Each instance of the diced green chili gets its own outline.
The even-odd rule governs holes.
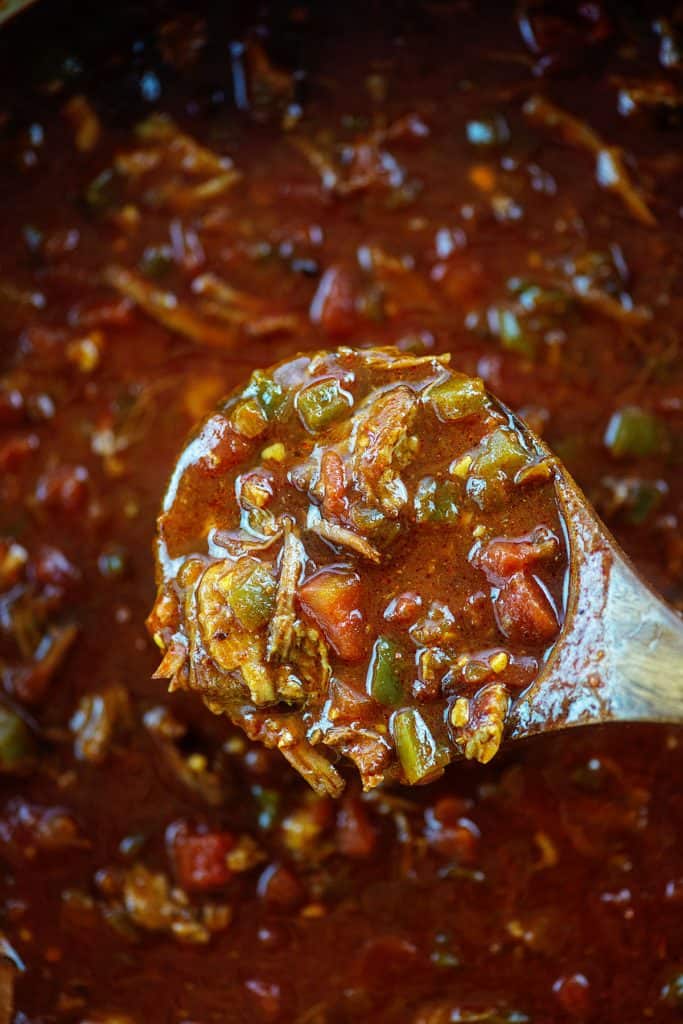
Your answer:
[[[636,479],[627,482],[627,495],[625,505],[625,517],[630,524],[638,526],[646,522],[659,507],[667,492],[666,484],[662,481],[654,480]]]
[[[139,262],[139,269],[148,277],[156,280],[162,278],[169,272],[173,265],[173,255],[170,246],[164,245],[160,246],[148,246],[144,251]]]
[[[604,437],[604,443],[615,458],[644,458],[659,454],[663,451],[666,443],[666,431],[663,423],[656,416],[637,406],[626,406],[614,412],[608,423]]]
[[[253,439],[262,435],[267,428],[268,420],[259,403],[252,397],[237,403],[233,408],[231,414],[231,420],[235,430],[242,436],[249,439]]]
[[[560,316],[564,315],[576,302],[571,296],[560,290],[554,289],[546,289],[536,285],[530,285],[522,290],[518,297],[520,305],[529,312],[540,312]]]
[[[527,358],[533,358],[536,351],[536,339],[523,325],[520,319],[511,309],[500,309],[497,313],[498,334],[501,344],[504,349],[518,354]]]
[[[393,707],[401,703],[404,695],[404,690],[402,680],[402,667],[403,653],[401,647],[392,640],[381,635],[374,644],[368,677],[368,689],[371,696],[380,703],[387,706]]]
[[[417,522],[454,522],[458,517],[458,488],[455,482],[449,480],[439,483],[432,477],[425,477],[419,482],[414,499],[414,505]]]
[[[243,393],[245,397],[255,399],[269,422],[282,416],[286,407],[289,397],[288,389],[260,370],[256,370],[252,375],[249,384]]]
[[[261,830],[266,831],[270,830],[274,825],[281,811],[281,795],[277,790],[259,785],[254,785],[251,790],[252,795],[256,803],[258,810],[258,825]]]
[[[482,411],[486,402],[486,394],[483,382],[480,378],[472,378],[464,377],[450,377],[442,383],[432,386],[428,391],[427,396],[431,402],[439,419],[446,421],[452,421],[459,420]]]
[[[423,478],[419,481],[414,498],[414,505],[417,522],[426,522],[432,519],[435,511],[434,496],[436,488],[436,481],[432,476]]]
[[[230,590],[230,604],[235,614],[244,628],[248,630],[255,630],[261,627],[271,616],[274,610],[276,587],[274,578],[265,566],[257,565],[249,575]]]
[[[458,492],[458,488],[455,481],[447,480],[438,485],[434,497],[434,521],[439,522],[454,522],[458,517],[459,510],[457,502]]]
[[[438,745],[427,724],[418,710],[414,708],[404,708],[393,715],[392,729],[398,755],[405,778],[409,784],[415,784],[440,771],[448,762],[448,752]]]
[[[297,398],[297,408],[302,421],[308,430],[315,432],[325,429],[335,420],[347,413],[351,405],[350,396],[344,392],[339,381],[334,378],[328,378],[316,382],[306,387],[299,392]]]
[[[25,723],[18,715],[6,708],[0,706],[0,767],[5,769],[12,768],[31,755],[33,745],[31,735]]]
[[[472,473],[480,476],[487,480],[492,480],[499,472],[512,477],[530,458],[516,432],[511,429],[500,427],[486,437],[481,444],[472,466]]]
[[[401,530],[400,522],[388,518],[381,510],[359,504],[352,508],[351,515],[355,528],[363,535],[371,537],[374,545],[381,547],[389,546]]]

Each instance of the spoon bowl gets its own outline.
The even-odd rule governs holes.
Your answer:
[[[637,575],[556,456],[510,409],[486,392],[484,382],[451,369],[446,356],[407,355],[396,349],[339,349],[294,358],[259,372],[225,399],[192,434],[171,475],[157,526],[158,595],[147,625],[164,653],[156,677],[171,679],[170,688],[197,692],[214,714],[226,714],[252,738],[278,748],[317,791],[338,796],[345,783],[336,766],[341,755],[355,763],[366,790],[394,778],[414,786],[438,777],[451,760],[491,761],[502,741],[578,724],[644,720],[673,721],[683,719],[683,624]]]

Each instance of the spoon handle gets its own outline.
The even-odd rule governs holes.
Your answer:
[[[608,682],[613,718],[624,721],[638,721],[683,722],[683,622],[674,611],[644,585],[627,563],[619,559],[613,566],[610,577],[605,618],[608,634],[605,641],[611,648],[611,673]]]
[[[575,725],[644,721],[675,723],[683,722],[683,619],[660,598],[639,575],[599,520],[587,510],[585,498],[569,475],[562,473],[557,486],[568,526],[571,561],[568,606],[563,632],[545,668],[513,712],[507,737],[516,738]]]

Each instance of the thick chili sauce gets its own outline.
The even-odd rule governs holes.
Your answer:
[[[155,594],[152,544],[161,496],[189,430],[255,371],[320,347],[395,345],[410,358],[450,353],[452,370],[479,377],[560,455],[644,574],[678,608],[683,597],[681,366],[681,28],[672,9],[520,5],[517,11],[432,3],[379,14],[350,7],[324,15],[301,6],[265,11],[259,24],[196,8],[111,13],[94,25],[37,9],[3,32],[0,158],[0,760],[2,764],[0,1008],[7,1021],[278,1021],[317,1024],[363,1021],[439,1024],[454,1021],[674,1021],[683,1003],[681,737],[675,729],[639,727],[578,731],[517,747],[485,765],[457,763],[423,789],[383,785],[364,794],[351,769],[340,800],[315,794],[280,757],[153,676],[159,656],[144,627]]]
[[[449,356],[411,355],[392,348],[340,349],[302,356],[254,373],[246,385],[224,400],[194,432],[174,467],[158,522],[157,563],[158,595],[147,625],[164,654],[155,676],[170,678],[170,690],[197,690],[212,712],[226,714],[252,738],[277,747],[320,795],[339,796],[345,784],[331,761],[343,754],[357,765],[365,791],[398,777],[407,784],[425,783],[439,776],[455,755],[488,763],[499,749],[511,705],[536,679],[560,630],[568,563],[563,524],[554,482],[555,460],[515,418],[486,393],[482,380],[450,370]]]

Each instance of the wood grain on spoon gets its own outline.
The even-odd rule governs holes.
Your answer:
[[[563,466],[557,463],[556,487],[567,525],[570,553],[569,593],[564,627],[545,668],[513,710],[508,726],[508,738],[518,738],[570,726],[618,722],[644,721],[677,723],[683,720],[683,620],[655,593],[633,567]]]

